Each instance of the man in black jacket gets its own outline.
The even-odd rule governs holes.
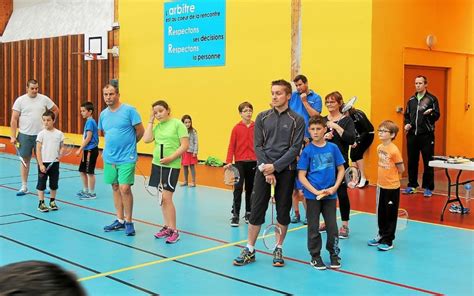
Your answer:
[[[434,169],[427,164],[432,160],[434,153],[434,140],[435,122],[439,119],[440,115],[438,100],[435,96],[427,91],[428,82],[426,77],[420,75],[415,78],[416,93],[408,100],[404,116],[404,128],[407,133],[408,174],[409,181],[407,187],[404,192],[406,194],[411,194],[415,193],[418,186],[418,171],[419,155],[421,151],[424,167],[422,185],[424,189],[424,197],[431,197],[434,189]]]
[[[278,238],[278,243],[273,253],[273,266],[278,267],[284,266],[282,247],[290,220],[290,212],[292,204],[292,198],[293,186],[296,175],[297,156],[302,148],[305,125],[304,119],[289,108],[288,103],[291,96],[291,84],[284,80],[277,80],[272,82],[272,109],[261,112],[255,120],[254,145],[257,158],[258,169],[255,175],[253,192],[251,198],[251,211],[248,230],[248,241],[247,245],[233,263],[238,267],[255,261],[255,244],[262,225],[265,220],[265,214],[270,200],[271,186],[275,186],[276,217],[277,223],[281,230],[281,234]]]

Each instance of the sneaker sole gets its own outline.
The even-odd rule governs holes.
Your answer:
[[[333,269],[338,269],[342,266],[340,265],[330,265],[330,268]]]
[[[132,233],[126,233],[126,236],[135,236],[136,233],[134,232]]]
[[[27,194],[27,192],[18,192],[17,191],[16,196],[23,196]]]
[[[368,243],[368,246],[377,246],[381,244],[378,243]]]
[[[248,262],[245,262],[241,263],[234,260],[233,263],[234,266],[242,266],[252,263],[256,261],[256,259],[254,259]]]
[[[96,197],[88,198],[83,197],[79,197],[80,200],[92,200],[96,199]]]
[[[339,235],[338,237],[341,239],[347,239],[350,237],[348,235],[346,236]]]
[[[179,236],[175,241],[166,241],[167,244],[173,244],[179,241],[180,240]]]
[[[38,208],[37,210],[41,212],[49,212],[48,208],[47,210],[42,210]]]
[[[112,229],[108,230],[104,229],[105,232],[109,232],[116,231],[125,230],[125,228],[119,228],[117,229]]]
[[[55,211],[59,210],[59,208],[50,208],[51,211]]]
[[[240,225],[238,224],[231,224],[230,223],[231,227],[238,227]]]
[[[377,248],[381,251],[388,251],[394,248],[393,247],[392,245],[391,247],[387,248],[379,248],[381,247]]]
[[[314,268],[318,270],[326,270],[327,268],[327,266],[325,266],[319,267],[315,265],[310,262],[310,265]]]
[[[285,264],[286,263],[274,262],[272,265],[275,267],[283,267]]]

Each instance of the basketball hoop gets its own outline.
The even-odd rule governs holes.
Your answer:
[[[88,52],[74,52],[71,54],[78,55],[82,55],[86,58],[90,59],[91,60],[98,60],[98,55],[99,55],[98,53]]]

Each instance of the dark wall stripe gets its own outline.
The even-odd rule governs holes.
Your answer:
[[[5,43],[0,43],[0,96],[1,107],[0,114],[0,126],[10,126],[11,109],[16,98],[24,94],[27,80],[32,79],[38,80],[40,85],[40,92],[50,97],[60,108],[60,114],[56,126],[64,132],[81,134],[84,120],[80,117],[80,104],[84,101],[88,100],[94,103],[96,111],[94,117],[98,120],[98,115],[104,107],[102,96],[102,87],[114,78],[118,78],[118,60],[110,55],[108,60],[85,61],[83,55],[72,54],[84,51],[84,35],[72,35],[59,37],[11,42]],[[108,38],[109,49],[116,43],[114,32],[108,32]]]

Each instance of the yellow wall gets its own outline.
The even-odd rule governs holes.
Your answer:
[[[120,30],[120,86],[122,100],[136,106],[144,119],[148,119],[150,103],[162,97],[170,104],[174,116],[180,118],[185,112],[192,116],[194,125],[199,134],[200,146],[199,158],[204,159],[211,155],[225,159],[230,130],[240,118],[237,111],[238,104],[246,99],[254,105],[255,114],[267,108],[270,101],[270,81],[282,78],[290,80],[290,60],[291,0],[267,1],[245,1],[227,0],[226,53],[226,65],[222,67],[163,69],[163,1],[143,1],[121,0],[119,4]],[[308,76],[312,88],[322,96],[334,90],[340,90],[346,98],[356,94],[360,99],[359,103],[365,110],[370,109],[370,49],[371,1],[348,1],[344,2],[303,0],[303,23],[302,72]],[[151,152],[151,145],[140,144],[140,152]]]
[[[404,90],[403,74],[405,64],[441,67],[448,67],[447,120],[447,127],[436,127],[446,129],[446,154],[474,156],[474,147],[472,139],[474,135],[473,125],[473,109],[464,112],[465,101],[469,99],[472,106],[474,84],[472,72],[474,48],[473,29],[474,8],[472,0],[405,0],[401,1],[391,0],[373,0],[372,75],[372,122],[377,126],[382,120],[390,119],[403,126],[403,115],[395,112],[396,106],[404,106],[403,94]],[[375,151],[377,145],[372,145],[369,155],[369,176],[376,176],[377,157]],[[426,37],[429,33],[437,36],[437,43],[432,51],[428,51],[425,43]],[[395,142],[401,149],[405,142],[404,135],[397,137]],[[467,81],[468,70],[470,74]]]

